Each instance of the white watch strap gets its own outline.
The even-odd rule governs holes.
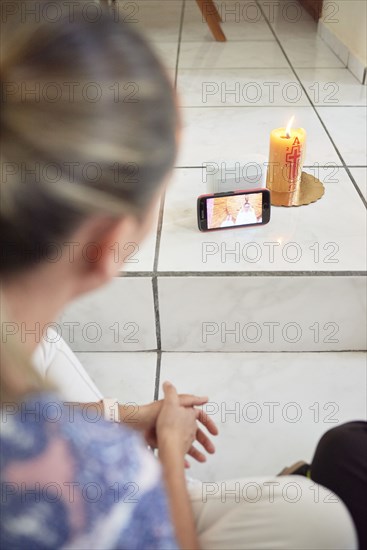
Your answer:
[[[106,421],[113,422],[120,422],[119,413],[119,404],[117,399],[115,398],[105,398],[102,400],[103,404],[104,414],[104,418]]]

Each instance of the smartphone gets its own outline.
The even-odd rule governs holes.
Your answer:
[[[198,228],[202,231],[208,231],[243,227],[268,224],[270,217],[270,191],[265,188],[256,189],[240,190],[199,196],[197,202]]]

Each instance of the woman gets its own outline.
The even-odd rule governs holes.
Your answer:
[[[37,331],[55,319],[68,301],[105,283],[118,272],[115,243],[119,243],[122,260],[125,242],[139,242],[150,229],[153,213],[174,162],[178,129],[175,101],[167,76],[145,42],[127,26],[116,22],[107,12],[92,22],[83,2],[59,4],[64,14],[51,18],[48,2],[27,2],[13,2],[3,18],[1,74],[2,92],[2,193],[0,227],[4,259],[1,269],[2,286],[1,421],[2,547],[9,549],[100,548],[132,549],[219,548],[356,548],[355,533],[348,513],[340,501],[330,506],[314,501],[306,479],[299,478],[301,493],[296,505],[287,503],[281,494],[287,478],[278,481],[269,499],[263,498],[253,506],[242,500],[240,506],[230,497],[203,498],[202,488],[188,492],[184,475],[185,455],[197,455],[193,444],[196,439],[211,451],[210,441],[198,429],[197,421],[205,421],[194,406],[206,400],[190,396],[183,402],[170,383],[164,384],[164,400],[156,408],[151,426],[159,453],[159,463],[154,460],[136,431],[83,414],[84,410],[59,401],[57,390],[46,386],[41,377],[30,367],[31,357],[39,342]],[[49,259],[52,247],[62,251],[55,262]],[[87,256],[84,252],[92,243],[98,253]]]

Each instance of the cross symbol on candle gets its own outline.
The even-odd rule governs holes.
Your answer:
[[[292,146],[291,151],[286,154],[286,164],[289,164],[289,182],[296,180],[298,173],[301,156],[301,145],[297,137],[295,139]]]

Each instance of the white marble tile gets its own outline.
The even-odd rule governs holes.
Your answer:
[[[205,42],[182,42],[180,47],[179,64],[179,69],[197,68],[261,68],[279,68],[290,67],[278,44],[270,41],[266,42],[255,41],[215,42]]]
[[[178,391],[208,395],[211,404],[206,409],[218,424],[220,433],[214,440],[217,454],[209,456],[206,464],[198,464],[191,460],[191,476],[207,481],[249,476],[277,474],[282,468],[301,459],[311,462],[318,440],[326,431],[347,421],[366,419],[366,359],[363,353],[245,354],[176,354],[163,354],[160,381],[169,380],[176,385]]]
[[[303,6],[298,2],[291,0],[279,0],[274,1],[260,0],[259,4],[261,5],[265,18],[269,23],[278,40],[282,43],[286,39],[293,39],[298,42],[300,39],[305,40],[315,40],[317,37],[317,24]]]
[[[193,272],[218,271],[357,271],[366,269],[366,219],[364,206],[344,169],[340,168],[329,168],[316,171],[307,170],[325,182],[325,196],[314,204],[297,208],[272,207],[271,219],[268,225],[221,231],[199,232],[197,225],[196,201],[198,196],[206,193],[205,174],[201,169],[175,169],[174,179],[166,194],[158,267],[159,271],[189,271]],[[347,218],[349,223],[340,223]]]
[[[301,36],[308,35],[306,36],[315,35],[317,28],[317,24],[316,23],[308,12],[299,2],[292,0],[258,0],[258,4],[261,6],[263,15],[272,27],[277,35],[285,34],[290,36],[294,35]]]
[[[366,285],[364,276],[252,276],[222,277],[218,276],[207,277],[162,277],[158,278],[162,347],[163,351],[315,351],[366,350]]]
[[[240,162],[244,155],[254,154],[268,155],[269,137],[272,129],[285,126],[291,117],[295,114],[295,125],[307,129],[307,148],[305,162],[306,166],[315,164],[324,165],[329,162],[333,162],[340,166],[341,162],[333,146],[312,107],[288,106],[280,107],[264,107],[260,109],[256,107],[218,107],[182,108],[183,126],[182,142],[176,166],[185,167],[200,166],[205,162],[223,162],[236,160]]]
[[[138,244],[134,242],[126,243],[126,250],[128,253],[128,257],[121,270],[127,272],[141,272],[139,271],[149,272],[153,271],[154,259],[155,255],[156,231],[152,231],[143,243]]]
[[[362,85],[352,74],[348,69],[298,69],[297,73],[309,96],[314,105],[319,106],[344,106],[367,105],[367,87]]]
[[[224,0],[216,2],[217,9],[222,19],[221,27],[228,41],[239,40],[275,40],[271,31],[261,12],[260,8],[254,1],[241,1],[237,0],[233,1]],[[204,18],[203,17],[195,0],[187,0],[185,4],[185,10],[182,34],[182,41],[202,41],[213,42],[213,37]]]
[[[366,165],[367,126],[366,107],[316,107],[330,134],[347,165]]]
[[[178,46],[176,42],[162,42],[155,41],[150,43],[152,48],[153,48],[160,59],[164,67],[170,72],[170,70],[174,70],[176,66],[177,60],[177,54]]]
[[[178,73],[178,91],[183,105],[199,107],[204,106],[282,106],[287,105],[291,108],[295,105],[306,106],[310,104],[293,72],[289,68],[277,69],[256,69],[181,69]]]
[[[178,40],[181,15],[183,0],[141,0],[128,2],[124,1],[119,1],[119,14],[120,20],[126,21],[135,27],[151,41],[166,42],[177,42]]]
[[[263,8],[264,13],[272,28],[277,38],[281,43],[283,39],[299,38],[297,39],[315,39],[317,36],[317,24],[305,10],[296,2],[292,2],[290,7],[288,9],[284,8],[277,11],[275,8]],[[294,7],[294,13],[291,12],[291,7]]]
[[[362,167],[364,168],[349,168],[349,169],[364,197],[367,201],[367,167]]]
[[[280,38],[283,47],[292,65],[296,68],[303,67],[316,68],[330,68],[345,67],[341,60],[333,53],[329,47],[325,44],[323,40],[316,35],[309,38],[303,38],[298,36],[290,37],[288,35]]]
[[[122,403],[134,402],[138,404],[148,403],[154,399],[156,367],[156,353],[145,352],[139,353],[129,353],[79,352],[76,355],[98,388],[105,397],[117,398]]]
[[[58,322],[64,338],[74,351],[123,351],[152,350],[157,348],[152,285],[151,278],[136,277],[116,277],[109,284],[94,292],[84,296],[66,308]]]
[[[315,39],[317,36],[317,24],[303,9],[302,12],[303,15],[298,21],[295,13],[291,18],[296,20],[289,20],[280,12],[276,13],[274,9],[273,21],[269,21],[277,39],[281,42],[285,39],[297,38],[300,39],[309,40],[310,38]],[[267,18],[272,16],[272,9],[264,10],[264,12]],[[292,6],[296,6],[296,2],[294,2]]]

